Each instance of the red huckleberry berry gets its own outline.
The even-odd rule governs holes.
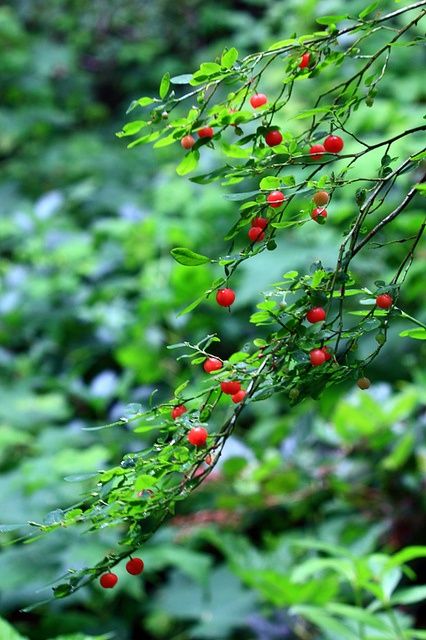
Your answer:
[[[322,349],[321,349],[325,356],[325,360],[328,361],[332,358],[332,353],[327,346],[323,346]]]
[[[111,589],[116,585],[118,581],[118,577],[115,573],[109,572],[106,573],[100,576],[100,584],[103,588],[107,589]]]
[[[386,294],[381,294],[376,297],[376,304],[379,308],[384,309],[388,309],[392,306],[393,302],[393,297],[388,294],[384,293]]]
[[[171,413],[171,417],[175,420],[184,414],[187,410],[185,406],[183,405],[178,405],[172,409]]]
[[[267,201],[270,207],[277,208],[280,207],[284,202],[285,198],[284,194],[280,191],[272,191],[267,197]]]
[[[328,204],[330,198],[329,194],[325,191],[319,191],[314,194],[314,195],[312,199],[317,206],[318,207],[323,207]]]
[[[222,391],[224,394],[233,395],[237,394],[241,389],[241,385],[240,382],[236,381],[225,381],[221,383],[221,387]]]
[[[299,66],[299,68],[303,69],[309,66],[310,60],[310,54],[309,52],[302,54],[301,60]]]
[[[213,372],[221,369],[223,365],[222,366],[222,361],[216,358],[207,358],[203,364],[204,371],[207,373],[211,373]]]
[[[268,102],[267,96],[261,93],[257,93],[259,94],[254,94],[250,99],[250,103],[253,108],[258,108],[258,107],[262,106]]]
[[[324,140],[324,147],[327,152],[332,153],[339,153],[343,149],[344,145],[343,139],[339,136],[331,135]]]
[[[217,303],[221,306],[226,307],[230,307],[235,300],[236,296],[235,292],[229,288],[226,288],[217,290],[216,299]]]
[[[265,134],[264,138],[266,143],[269,147],[273,147],[279,145],[282,141],[283,138],[281,133],[277,128],[276,130],[272,130]]]
[[[199,129],[197,133],[200,138],[212,138],[214,135],[214,131],[212,127],[207,127],[207,126]]]
[[[196,447],[200,447],[204,446],[207,440],[208,434],[207,430],[203,427],[199,426],[200,427],[195,427],[191,429],[188,433],[187,438],[190,443],[191,444]]]
[[[265,234],[261,227],[251,227],[248,232],[248,235],[251,241],[252,242],[256,242],[264,240]]]
[[[231,396],[232,401],[236,404],[237,404],[243,401],[246,395],[246,391],[242,389],[241,390]]]
[[[324,309],[321,307],[314,307],[307,312],[306,317],[307,321],[310,323],[315,323],[324,321],[326,317],[326,313]]]
[[[310,157],[314,160],[320,160],[325,152],[326,150],[323,144],[313,144],[309,150]]]
[[[261,217],[255,217],[257,218],[252,219],[251,224],[252,227],[258,227],[262,229],[264,229],[267,227],[268,223],[268,219]]]
[[[317,348],[312,350],[311,350],[309,355],[312,366],[318,366],[322,364],[326,361],[326,355],[322,349]]]
[[[192,148],[195,144],[195,140],[193,136],[191,135],[185,135],[181,140],[181,145],[184,149],[188,150]]]
[[[144,569],[144,563],[142,559],[135,557],[137,558],[131,558],[126,564],[126,570],[129,574],[134,575],[138,575],[142,573]]]
[[[322,224],[324,223],[326,218],[327,218],[327,210],[323,208],[316,208],[310,213],[311,217],[314,221],[319,223]]]

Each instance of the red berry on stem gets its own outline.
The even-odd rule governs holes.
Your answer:
[[[192,148],[194,146],[195,142],[195,140],[192,135],[185,135],[181,140],[181,146],[185,149],[187,150]]]
[[[309,52],[302,54],[301,60],[299,66],[299,68],[303,69],[309,66],[310,60],[310,54]]]
[[[317,206],[318,207],[323,207],[328,204],[330,198],[328,193],[325,191],[319,191],[314,194],[314,195],[312,199]]]
[[[223,365],[222,366],[222,361],[216,358],[207,358],[203,364],[204,371],[207,373],[211,373],[213,372],[221,369]]]
[[[203,127],[198,130],[198,136],[201,138],[212,138],[214,134],[214,131],[212,127]]]
[[[184,414],[187,410],[185,406],[183,405],[178,405],[172,409],[171,413],[171,417],[175,420]]]
[[[306,317],[307,321],[311,323],[315,323],[324,321],[326,317],[326,313],[325,310],[321,307],[316,307],[311,309],[307,312]]]
[[[208,435],[207,430],[203,427],[193,427],[189,432],[187,436],[188,441],[195,447],[200,447],[205,445]]]
[[[241,390],[231,396],[232,401],[237,404],[238,403],[239,403],[244,399],[246,395],[246,391],[242,389]]]
[[[322,364],[326,361],[326,355],[322,349],[317,348],[312,350],[311,350],[309,355],[312,366],[318,366]]]
[[[126,570],[129,574],[134,575],[138,575],[142,573],[144,569],[144,563],[142,559],[138,558],[131,558],[126,564]]]
[[[258,227],[262,229],[264,229],[267,227],[268,223],[268,219],[261,217],[255,217],[257,218],[252,219],[251,224],[252,227]]]
[[[248,235],[251,241],[252,242],[256,242],[264,240],[265,234],[261,227],[251,227],[248,232]]]
[[[322,157],[326,150],[323,144],[314,144],[309,150],[310,157],[314,160],[320,160]]]
[[[384,293],[386,294],[381,294],[376,297],[376,304],[379,308],[384,309],[388,309],[392,306],[393,302],[393,297],[388,294]]]
[[[277,208],[280,207],[284,202],[285,198],[284,194],[280,191],[272,191],[267,197],[267,201],[270,207]]]
[[[321,350],[322,350],[325,356],[325,360],[328,361],[332,358],[332,353],[327,346],[323,346]]]
[[[100,580],[99,580],[102,587],[106,589],[111,589],[116,585],[118,581],[118,577],[115,573],[109,572],[106,573],[100,576]]]
[[[219,289],[216,295],[216,300],[219,305],[225,307],[230,307],[235,300],[236,296],[235,292],[229,288],[225,288],[223,289]]]
[[[234,395],[238,393],[241,389],[241,385],[240,382],[236,381],[225,381],[221,383],[221,388],[223,393],[230,395]]]
[[[322,224],[325,222],[325,218],[327,218],[327,210],[323,208],[315,208],[310,214],[312,219],[317,222]]]
[[[250,99],[250,103],[253,108],[257,108],[267,103],[268,101],[267,96],[261,93],[258,93],[253,95]]]
[[[339,136],[329,135],[324,141],[324,147],[327,152],[332,153],[339,153],[343,149],[344,145],[343,139]]]
[[[267,133],[264,137],[266,143],[269,147],[273,147],[279,145],[282,141],[283,138],[281,133],[277,128],[276,130],[272,130]]]

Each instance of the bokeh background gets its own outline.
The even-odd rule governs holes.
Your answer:
[[[85,431],[81,429],[121,417],[129,403],[145,403],[155,388],[163,401],[186,375],[165,345],[189,338],[195,340],[215,330],[221,337],[220,356],[238,350],[248,335],[247,318],[259,298],[258,291],[289,269],[306,269],[312,260],[333,254],[353,209],[353,194],[338,193],[333,222],[309,235],[290,232],[279,250],[247,262],[238,275],[238,304],[230,315],[207,303],[183,318],[176,314],[217,277],[211,265],[190,270],[171,261],[170,249],[178,245],[219,254],[236,209],[219,184],[199,186],[174,173],[182,152],[179,145],[155,152],[147,148],[130,150],[115,135],[125,122],[128,103],[142,95],[156,95],[163,72],[188,73],[233,44],[244,55],[280,39],[317,30],[316,16],[361,10],[365,3],[357,0],[238,0],[154,0],[18,0],[0,3],[1,88],[0,131],[0,492],[1,496],[0,611],[24,636],[37,640],[70,634],[112,634],[115,639],[182,640],[195,638],[265,640],[294,637],[286,608],[296,602],[314,602],[320,584],[294,588],[285,577],[301,558],[290,541],[308,536],[364,554],[424,542],[424,511],[426,396],[425,343],[397,336],[409,324],[395,323],[383,352],[367,373],[374,383],[369,392],[359,392],[351,383],[326,392],[318,403],[308,400],[290,411],[282,398],[271,398],[246,412],[229,444],[223,465],[142,551],[147,566],[142,581],[120,573],[119,587],[107,594],[94,585],[63,601],[52,602],[26,614],[19,610],[49,596],[49,583],[69,568],[94,563],[116,544],[116,532],[101,532],[91,536],[66,530],[28,545],[10,545],[16,534],[9,525],[54,518],[56,509],[77,502],[85,484],[64,481],[64,477],[116,465],[124,454],[144,445],[130,430]],[[425,85],[419,81],[425,55],[402,48],[384,81],[373,110],[354,115],[359,133],[366,136],[408,127],[426,100]],[[392,244],[357,261],[357,276],[365,286],[373,286],[374,275],[388,281],[404,253],[404,245]],[[405,285],[400,303],[409,313],[426,321],[424,286],[426,251],[423,243]],[[419,199],[396,224],[396,232],[412,236],[422,213]],[[275,71],[263,81],[272,93],[279,80]],[[377,169],[377,159],[365,160],[365,176]],[[303,104],[300,96],[286,111],[291,118]],[[420,608],[410,611],[422,625]],[[415,566],[421,582],[422,564]]]

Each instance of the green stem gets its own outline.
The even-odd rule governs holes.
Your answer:
[[[426,331],[426,325],[420,321],[398,308],[396,309],[399,311],[400,311],[402,317],[409,319],[412,322],[420,327],[425,329]]]

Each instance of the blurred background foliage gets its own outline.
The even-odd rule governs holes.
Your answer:
[[[426,399],[425,343],[397,337],[404,325],[393,327],[387,346],[367,374],[375,382],[368,393],[346,386],[326,391],[319,402],[306,401],[290,412],[279,396],[251,406],[229,442],[222,462],[206,483],[142,551],[147,569],[141,582],[120,571],[120,585],[110,594],[93,585],[70,598],[23,613],[19,609],[49,596],[48,584],[67,569],[93,563],[117,542],[112,531],[87,536],[67,530],[32,544],[9,546],[16,535],[7,525],[55,518],[55,509],[77,503],[84,485],[63,478],[106,467],[144,444],[130,430],[82,431],[124,415],[128,402],[145,404],[156,388],[159,400],[167,400],[173,388],[187,376],[165,345],[184,339],[196,340],[215,330],[222,339],[217,354],[226,356],[255,334],[246,321],[260,290],[289,269],[306,270],[313,259],[331,259],[353,206],[353,193],[338,193],[333,222],[308,234],[289,232],[279,250],[247,262],[238,275],[239,302],[230,316],[208,302],[192,314],[177,319],[177,312],[208,286],[215,274],[209,265],[190,270],[173,262],[168,251],[177,244],[218,255],[235,208],[218,185],[199,186],[176,176],[174,169],[182,149],[130,151],[114,135],[124,124],[126,107],[134,98],[156,92],[163,72],[187,73],[233,44],[244,54],[258,50],[278,39],[316,30],[315,17],[348,10],[344,0],[223,0],[155,0],[92,0],[16,0],[0,3],[1,86],[0,129],[0,377],[0,491],[2,495],[1,612],[18,631],[2,625],[1,639],[96,638],[185,640],[191,638],[266,640],[295,637],[341,639],[336,629],[306,630],[292,606],[322,605],[331,598],[345,602],[347,587],[335,574],[293,573],[319,552],[297,544],[312,538],[364,560],[377,550],[391,552],[424,541],[424,511]],[[417,80],[426,60],[412,57],[410,48],[399,51],[373,108],[366,117],[355,116],[359,135],[376,136],[396,122],[401,129],[426,101],[425,85]],[[391,244],[359,261],[357,276],[368,287],[376,275],[387,281],[403,255],[404,246]],[[402,293],[401,307],[425,321],[424,278],[426,255],[423,243]],[[397,221],[407,237],[415,233],[421,204]],[[399,617],[422,624],[420,609],[415,605]],[[273,91],[279,80],[276,74],[265,78],[265,90]],[[354,0],[349,7],[355,15],[365,6],[363,0]],[[296,114],[301,102],[296,101],[286,109],[289,117]],[[422,561],[412,564],[421,583]],[[294,635],[298,624],[308,636]],[[403,574],[388,579],[395,587]],[[366,175],[377,167],[364,166]],[[390,0],[382,8],[395,8]]]

